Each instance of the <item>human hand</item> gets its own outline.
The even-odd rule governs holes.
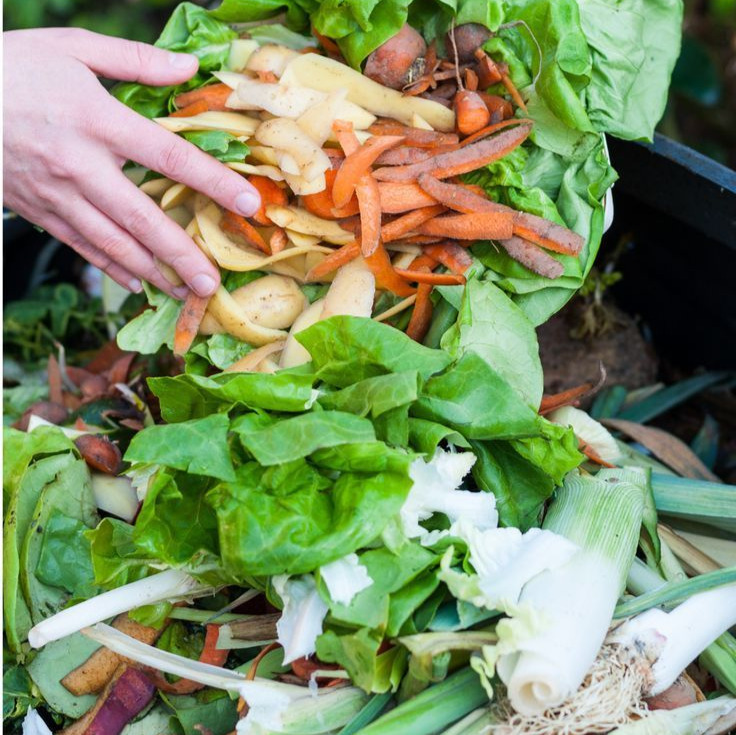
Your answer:
[[[130,159],[205,194],[229,210],[248,216],[256,211],[261,202],[257,191],[242,177],[190,143],[137,114],[108,94],[95,75],[154,85],[178,84],[194,76],[199,63],[194,55],[174,53],[145,44],[108,37],[78,29],[39,29],[4,33],[4,204],[66,243],[124,287],[139,292],[142,278],[178,298],[187,295],[186,287],[174,288],[155,266],[154,256],[171,266],[194,292],[205,297],[216,290],[220,275],[187,234],[121,172],[122,163]]]

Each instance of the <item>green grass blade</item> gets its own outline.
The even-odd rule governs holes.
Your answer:
[[[716,462],[720,437],[720,428],[718,422],[710,415],[706,414],[703,424],[691,443],[691,449],[708,468],[712,470]]]
[[[465,716],[488,700],[488,696],[482,687],[478,675],[469,668],[464,668],[452,674],[444,681],[427,689],[386,713],[369,725],[359,731],[359,735],[429,735],[436,733]]]
[[[338,735],[353,735],[370,724],[383,713],[392,697],[391,691],[390,692],[374,695],[353,719],[348,722],[338,733]]]
[[[728,378],[730,374],[726,372],[708,372],[682,381],[676,384],[662,389],[635,404],[628,406],[619,413],[618,418],[641,423],[646,423],[706,389],[714,386]]]
[[[704,668],[715,677],[720,684],[732,694],[736,696],[736,639],[729,633],[724,633],[700,655],[699,661]]]
[[[622,618],[641,613],[653,607],[668,603],[681,602],[695,594],[709,590],[719,586],[736,582],[736,567],[730,567],[711,572],[691,578],[681,582],[669,583],[635,598],[621,603],[615,609],[614,618]]]

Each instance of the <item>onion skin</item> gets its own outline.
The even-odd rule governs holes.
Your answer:
[[[377,82],[392,89],[401,90],[409,81],[409,72],[415,61],[426,53],[427,47],[423,37],[406,23],[399,32],[380,46],[369,55],[364,68],[364,75]]]

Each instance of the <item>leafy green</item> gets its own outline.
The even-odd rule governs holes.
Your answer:
[[[23,666],[12,666],[3,670],[3,720],[19,718],[24,717],[27,711],[37,705],[41,701],[26,670]]]
[[[162,417],[168,422],[173,423],[195,418],[208,417],[212,412],[229,411],[235,406],[289,412],[301,412],[312,400],[312,376],[307,373],[295,373],[281,372],[276,374],[246,373],[224,373],[210,378],[196,375],[180,375],[174,378],[165,377],[149,379],[149,388],[160,400]]]
[[[490,282],[473,279],[467,282],[456,326],[443,339],[443,347],[457,357],[470,350],[481,357],[534,409],[538,407],[542,397],[543,379],[535,329],[524,314],[505,293]]]
[[[398,512],[410,488],[407,455],[400,470],[394,457],[392,470],[367,472],[344,471],[334,480],[314,466],[302,460],[265,469],[255,462],[249,462],[238,468],[235,482],[220,483],[206,495],[217,513],[222,559],[226,571],[238,580],[247,575],[295,574],[309,571],[361,548],[378,536],[390,518]],[[384,452],[393,455],[394,451],[385,446]]]
[[[411,417],[409,421],[409,443],[420,452],[429,456],[433,456],[440,442],[445,441],[452,445],[466,448],[470,446],[466,439],[460,433],[441,424],[428,420]]]
[[[419,401],[411,407],[412,416],[430,420],[456,430],[468,439],[503,439],[533,436],[539,433],[539,417],[513,390],[502,376],[498,373],[481,357],[474,352],[467,351],[456,363],[443,373],[428,380]]]
[[[194,354],[204,357],[208,363],[223,371],[254,349],[248,344],[229,334],[215,334],[194,344],[187,354],[187,357]]]
[[[421,379],[417,370],[412,370],[383,375],[365,379],[336,392],[325,393],[318,398],[319,404],[325,408],[346,411],[362,416],[370,415],[374,419],[393,409],[414,402],[418,397],[421,386]]]
[[[132,540],[138,552],[174,567],[183,567],[201,578],[207,578],[210,574],[214,586],[220,582],[219,561],[219,548],[217,534],[217,521],[214,511],[205,500],[205,492],[212,483],[205,478],[180,472],[160,471],[151,482],[132,534]]]
[[[95,581],[102,586],[109,588],[118,587],[145,577],[149,572],[149,566],[152,562],[140,549],[133,540],[134,526],[115,518],[104,518],[95,529],[87,533],[90,544]]]
[[[237,702],[232,699],[224,692],[216,690],[208,689],[189,696],[164,695],[164,701],[172,710],[185,735],[200,735],[205,732],[215,735],[224,735],[234,730],[238,719]]]
[[[4,425],[8,425],[19,419],[28,408],[38,401],[46,399],[48,395],[48,385],[41,383],[37,383],[29,381],[17,386],[3,388],[3,421]]]
[[[298,334],[297,339],[310,353],[317,378],[339,387],[345,387],[371,377],[402,371],[417,371],[423,379],[447,367],[451,359],[445,352],[422,346],[403,333],[389,326],[366,318],[347,316],[336,316],[319,322]]]
[[[232,134],[219,130],[203,130],[201,131],[188,131],[181,133],[181,136],[201,149],[223,162],[243,162],[249,153],[249,146]]]
[[[176,424],[150,426],[134,436],[125,455],[125,461],[157,464],[182,470],[195,474],[227,480],[231,480],[235,478],[227,440],[229,420],[226,414],[212,414],[203,418],[180,422]]]
[[[228,58],[230,47],[230,41],[237,36],[227,25],[216,20],[206,10],[188,2],[183,2],[175,9],[156,42],[157,46],[176,52],[195,54],[199,59],[199,71],[192,79],[180,85],[174,86],[154,87],[131,82],[116,85],[112,92],[116,98],[146,117],[155,117],[165,115],[169,112],[170,99],[178,93],[200,86],[209,78],[209,72],[223,68]]]
[[[123,350],[151,354],[156,353],[163,345],[173,350],[173,343],[175,326],[181,306],[180,302],[147,283],[144,283],[144,288],[151,307],[129,322],[117,333],[117,345]]]
[[[278,422],[254,432],[241,435],[241,441],[245,447],[262,466],[269,466],[287,463],[307,456],[320,449],[353,443],[370,442],[375,440],[375,433],[371,422],[349,413],[334,411],[325,411],[301,415]]]

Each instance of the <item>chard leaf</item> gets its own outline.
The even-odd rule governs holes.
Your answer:
[[[191,375],[180,375],[174,378],[166,377],[149,379],[149,388],[160,400],[162,418],[170,424],[196,418],[206,417],[215,412],[228,411],[237,406],[275,411],[292,412],[302,412],[312,400],[312,375],[281,372],[276,374],[246,373],[225,373],[210,377]]]
[[[125,456],[125,461],[157,464],[182,470],[195,474],[231,481],[235,477],[227,439],[229,424],[229,420],[226,414],[214,414],[206,417],[174,424],[150,426],[134,435]]]
[[[334,447],[340,445],[375,441],[375,432],[370,421],[351,414],[338,411],[325,411],[310,413],[276,422],[257,431],[241,435],[241,440],[244,446],[262,466],[268,466],[290,462],[307,456],[320,449]]]
[[[424,347],[393,327],[366,318],[347,316],[336,316],[319,322],[298,334],[296,339],[310,352],[317,378],[338,387],[346,387],[363,380],[385,374],[406,371],[417,371],[423,380],[445,368],[450,363],[450,357],[442,351]]]

